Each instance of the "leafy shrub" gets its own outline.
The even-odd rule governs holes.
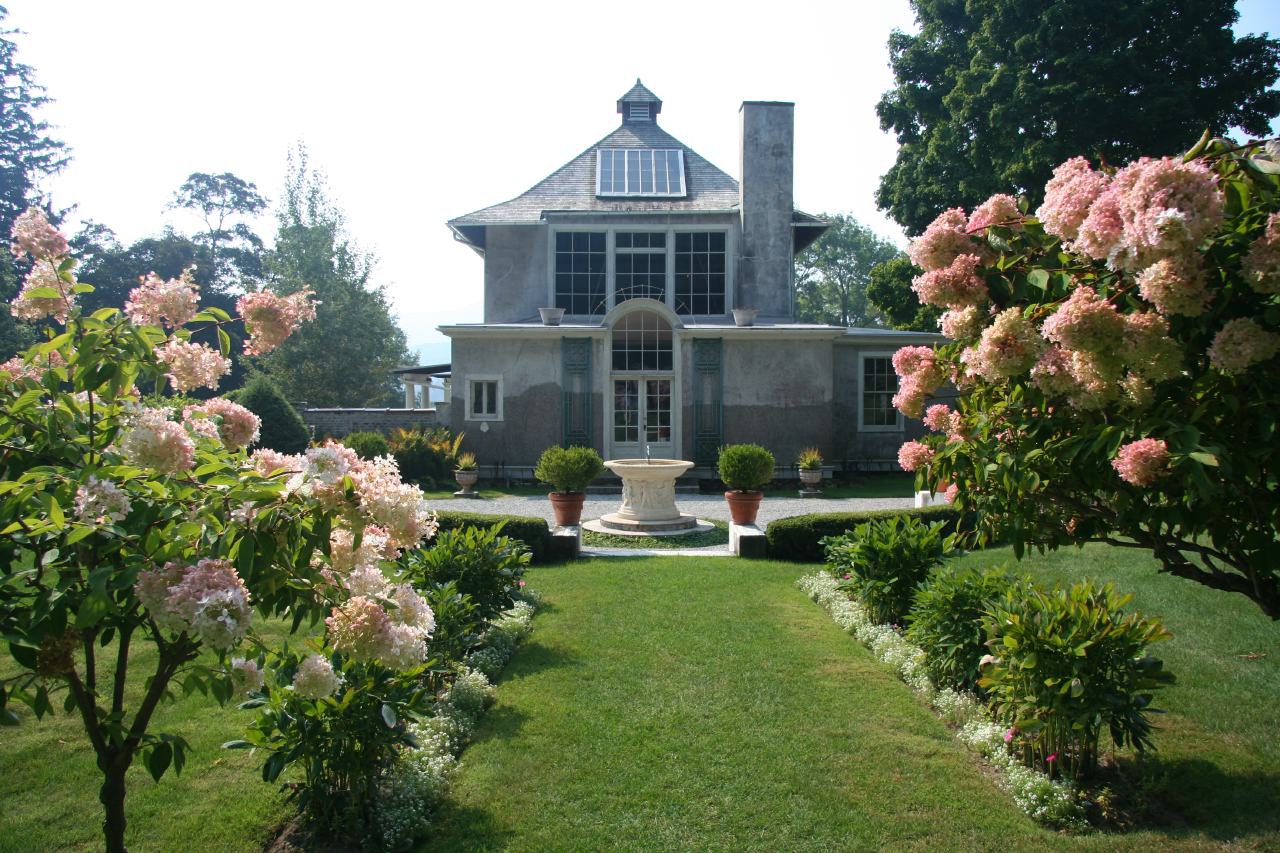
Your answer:
[[[729,490],[738,491],[756,491],[771,480],[774,472],[775,460],[771,452],[757,444],[741,444],[722,447],[719,452],[718,465],[719,476]]]
[[[804,470],[820,470],[824,460],[818,448],[814,447],[809,447],[804,449],[798,454],[796,462],[798,468]]]
[[[903,622],[912,606],[917,586],[927,577],[930,570],[941,563],[949,548],[942,522],[926,524],[911,516],[899,517],[865,522],[849,533],[823,540],[829,566],[836,575],[848,578],[842,587],[857,596],[868,610],[874,622],[894,624]]]
[[[1160,661],[1146,654],[1148,645],[1172,637],[1159,620],[1124,611],[1132,596],[1118,594],[1110,583],[1100,587],[1087,579],[1066,589],[1056,585],[1050,592],[1025,583],[1013,586],[983,622],[991,657],[986,659],[979,684],[987,690],[994,711],[1012,724],[1017,734],[1014,744],[1028,765],[1079,778],[1096,768],[1100,734],[1105,726],[1117,747],[1131,745],[1140,752],[1152,746],[1150,720],[1152,691],[1174,680]]]
[[[555,492],[581,493],[590,482],[604,470],[603,461],[600,456],[592,447],[568,447],[553,446],[547,448],[540,457],[534,472],[539,481],[550,484]]]
[[[482,633],[482,620],[469,595],[459,592],[455,582],[450,581],[440,584],[427,586],[419,590],[433,611],[436,624],[430,643],[431,654],[445,665],[461,664],[468,652],[480,641]]]
[[[305,451],[311,440],[310,431],[297,411],[273,382],[264,375],[259,374],[252,377],[244,387],[235,393],[231,399],[250,410],[261,419],[260,438],[255,447],[263,447],[287,454],[296,454]]]
[[[771,558],[808,562],[820,562],[826,559],[822,541],[826,537],[838,536],[865,522],[878,519],[901,517],[911,517],[944,523],[947,535],[956,532],[964,520],[964,513],[949,505],[916,509],[808,514],[775,520],[769,524],[766,530],[768,553]]]
[[[466,527],[438,532],[431,547],[410,552],[405,559],[409,579],[416,587],[425,588],[453,583],[457,591],[469,597],[476,609],[476,616],[487,622],[513,606],[518,595],[521,579],[530,561],[530,554],[520,541],[501,535],[502,524],[489,527]]]
[[[389,444],[391,452],[397,463],[403,479],[407,481],[433,485],[452,481],[452,471],[464,436],[442,426],[428,428],[398,429],[392,433]]]
[[[550,546],[550,531],[546,521],[538,517],[494,515],[449,511],[440,511],[437,516],[440,531],[450,530],[470,526],[488,526],[501,525],[504,534],[520,542],[530,550],[533,564],[545,563],[548,559]]]
[[[379,457],[390,455],[390,446],[385,436],[378,432],[366,431],[358,431],[347,434],[340,442],[352,450],[363,459],[369,460]]]
[[[475,454],[470,452],[463,452],[457,458],[455,464],[455,470],[460,471],[476,471],[478,468],[478,463]]]
[[[934,573],[919,589],[909,615],[911,623],[905,637],[924,651],[924,665],[931,680],[936,686],[968,691],[977,691],[981,660],[987,654],[986,635],[982,626],[983,616],[999,603],[1016,581],[1004,568],[985,571],[971,570],[959,571],[944,569]]]

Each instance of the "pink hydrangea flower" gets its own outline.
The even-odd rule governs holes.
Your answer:
[[[230,676],[238,695],[244,695],[262,690],[265,682],[265,674],[255,660],[240,658],[232,658]]]
[[[949,310],[942,315],[939,322],[941,332],[947,337],[954,341],[961,342],[971,342],[979,337],[985,325],[988,316],[977,305],[970,305],[962,308]]]
[[[1072,362],[1071,353],[1060,346],[1054,345],[1045,350],[1031,370],[1030,374],[1033,384],[1049,397],[1065,396],[1076,388],[1076,384],[1072,372]]]
[[[50,259],[60,259],[69,253],[68,243],[64,235],[49,223],[43,211],[35,207],[30,207],[15,219],[11,232],[13,240],[11,251],[16,258],[21,259],[25,256],[30,256],[33,260]]]
[[[1113,467],[1124,481],[1137,486],[1149,486],[1167,473],[1169,455],[1166,442],[1158,439],[1146,438],[1123,445],[1112,463]]]
[[[944,404],[937,404],[929,406],[922,421],[933,432],[946,433],[951,430],[953,413],[951,408]]]
[[[208,346],[174,338],[155,350],[157,360],[167,368],[167,375],[174,389],[183,393],[201,387],[217,388],[221,378],[231,371],[231,362],[217,351]]]
[[[226,560],[206,558],[189,567],[171,561],[163,569],[142,571],[135,585],[136,594],[158,625],[175,632],[188,632],[218,650],[228,650],[245,635],[252,615],[249,593],[232,564]]]
[[[342,677],[335,672],[329,660],[322,655],[312,654],[301,661],[291,686],[296,694],[305,698],[316,700],[324,699],[334,694],[342,684]]]
[[[283,454],[268,448],[259,448],[250,455],[249,461],[252,466],[260,475],[267,477],[278,471],[294,474],[300,473],[305,468],[306,462],[305,457],[298,455]]]
[[[389,545],[389,538],[383,529],[369,524],[363,530],[359,547],[354,546],[354,532],[341,526],[333,529],[330,536],[330,561],[334,570],[344,574],[360,567],[376,567],[379,561],[388,557]]]
[[[942,213],[927,227],[923,234],[911,242],[908,249],[908,255],[913,263],[927,272],[949,267],[958,256],[965,254],[982,254],[981,245],[966,233],[967,219],[963,208],[953,208]]]
[[[922,303],[955,309],[984,303],[989,295],[985,282],[975,273],[982,260],[975,254],[965,254],[957,257],[947,267],[930,270],[912,280],[912,288]]]
[[[959,493],[959,488],[957,484],[951,483],[944,492],[944,498],[947,504],[951,504],[954,503]]]
[[[1123,364],[1119,359],[1101,354],[1082,351],[1071,351],[1070,370],[1074,385],[1069,395],[1069,403],[1077,408],[1096,411],[1105,408],[1118,398],[1120,391],[1119,381],[1123,370]]]
[[[1124,223],[1120,208],[1119,194],[1112,185],[1093,202],[1086,217],[1079,227],[1071,248],[1098,260],[1109,260],[1118,254],[1124,238]]]
[[[1173,378],[1181,373],[1183,354],[1180,345],[1169,336],[1169,323],[1160,315],[1150,312],[1137,312],[1125,315],[1123,341],[1126,349],[1125,358],[1131,369],[1140,376],[1152,381],[1162,381]]]
[[[254,444],[259,438],[261,422],[260,418],[247,408],[223,398],[215,398],[200,404],[187,406],[182,414],[188,423],[202,421],[214,426],[216,436],[230,449],[234,450]]]
[[[311,300],[314,294],[308,287],[289,295],[282,296],[271,291],[263,291],[246,294],[237,301],[237,311],[243,319],[250,337],[245,342],[245,352],[250,355],[264,355],[274,350],[288,338],[301,324],[315,319],[316,303]]]
[[[1045,188],[1044,202],[1036,212],[1037,217],[1043,224],[1046,232],[1058,237],[1068,244],[1075,240],[1092,204],[1109,185],[1109,178],[1104,174],[1093,170],[1084,157],[1074,157],[1059,165]]]
[[[1127,404],[1135,409],[1142,410],[1150,407],[1155,400],[1154,391],[1149,381],[1139,374],[1130,372],[1120,381],[1120,386]]]
[[[908,441],[901,446],[898,453],[898,460],[901,468],[905,471],[912,472],[930,463],[935,455],[934,451],[926,445],[916,441]]]
[[[91,475],[77,490],[75,501],[75,515],[80,521],[91,524],[100,524],[123,521],[131,510],[131,503],[127,495],[109,480],[103,480]]]
[[[1228,373],[1237,373],[1245,371],[1254,365],[1271,359],[1280,349],[1280,336],[1263,328],[1254,320],[1247,318],[1237,318],[1227,322],[1215,336],[1208,350],[1211,365]]]
[[[1012,196],[1005,194],[995,194],[972,212],[967,223],[967,232],[980,234],[994,224],[1021,230],[1024,216],[1018,206],[1017,200]]]
[[[386,610],[377,600],[363,596],[356,596],[349,599],[340,606],[332,608],[331,615],[325,619],[330,641],[335,649],[358,661],[372,661],[381,659],[388,652],[391,621]]]
[[[124,308],[125,313],[136,323],[141,325],[160,326],[163,320],[171,327],[182,326],[191,320],[198,310],[198,286],[194,280],[194,266],[184,269],[179,278],[164,280],[152,272],[140,278],[140,286],[131,290]]]
[[[1034,365],[1045,346],[1045,341],[1018,308],[1009,308],[997,315],[992,325],[985,329],[980,338],[978,346],[965,351],[966,364],[977,374],[993,382],[1026,372]]]
[[[1125,320],[1108,301],[1100,297],[1092,287],[1082,285],[1074,290],[1068,298],[1044,322],[1042,332],[1045,338],[1071,350],[1101,351],[1112,350],[1116,348],[1125,329]]]
[[[1137,275],[1140,295],[1156,307],[1161,314],[1171,315],[1199,316],[1204,313],[1213,296],[1207,285],[1207,278],[1197,256],[1171,256],[1157,261]]]
[[[1264,234],[1253,243],[1242,262],[1245,279],[1255,291],[1264,294],[1280,294],[1280,213],[1273,213],[1268,217]]]
[[[58,272],[52,261],[39,260],[28,273],[20,291],[10,304],[12,314],[18,318],[30,321],[37,321],[50,316],[61,323],[65,323],[76,304],[76,297],[72,289],[74,281],[68,282]],[[41,296],[33,295],[38,289],[56,292],[57,296]]]
[[[168,412],[162,409],[146,408],[137,411],[127,419],[127,424],[118,442],[118,449],[131,464],[153,469],[164,474],[174,474],[189,470],[193,467],[195,446],[187,431],[181,425],[168,420]]]

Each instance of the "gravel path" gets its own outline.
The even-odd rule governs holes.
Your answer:
[[[757,523],[762,527],[775,519],[818,512],[851,512],[871,510],[910,508],[913,504],[912,498],[884,498],[806,499],[769,496],[762,502]],[[453,499],[431,501],[435,509],[493,514],[541,517],[553,522],[551,503],[545,496],[509,496],[501,498]],[[705,519],[729,520],[728,506],[722,495],[708,494],[677,495],[676,502],[681,511]],[[583,518],[589,520],[616,510],[621,502],[621,495],[589,495],[584,505]]]

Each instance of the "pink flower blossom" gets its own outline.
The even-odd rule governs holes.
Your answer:
[[[330,561],[335,571],[345,574],[359,567],[376,567],[379,561],[389,557],[389,538],[384,530],[372,525],[364,527],[359,548],[354,546],[354,532],[344,527],[335,527],[330,533]]]
[[[1136,374],[1149,380],[1158,382],[1173,378],[1181,373],[1183,354],[1180,345],[1169,336],[1169,324],[1163,317],[1151,312],[1136,312],[1124,316],[1124,331],[1125,359]]]
[[[948,267],[959,256],[965,254],[982,254],[983,250],[980,244],[966,233],[967,219],[963,208],[953,208],[942,213],[927,227],[923,234],[910,243],[908,254],[913,263],[927,272]]]
[[[237,694],[244,695],[262,690],[265,682],[265,674],[255,660],[240,658],[232,658],[230,674],[231,680],[235,686]]]
[[[60,275],[52,261],[39,260],[28,273],[20,292],[10,304],[12,315],[28,321],[37,321],[50,316],[61,323],[65,323],[76,304],[76,297],[73,291],[74,277],[70,283]],[[39,289],[55,292],[56,296],[38,296],[33,294]]]
[[[1139,374],[1130,372],[1121,380],[1120,384],[1125,400],[1130,407],[1140,410],[1149,408],[1154,401],[1154,390],[1149,381]]]
[[[972,212],[967,223],[967,231],[972,234],[982,234],[991,225],[999,225],[1020,230],[1024,216],[1018,206],[1017,200],[1012,196],[1005,194],[995,194]]]
[[[1017,733],[1016,728],[1010,728],[1005,731],[1003,737],[1005,744],[1011,744]]]
[[[901,446],[898,453],[898,460],[901,468],[905,471],[911,472],[929,464],[932,460],[935,454],[931,448],[917,441],[908,441]]]
[[[343,678],[335,672],[329,660],[322,655],[312,654],[301,661],[291,686],[296,694],[305,698],[316,700],[324,699],[334,694],[342,684]]]
[[[184,269],[178,278],[163,280],[152,271],[140,279],[141,285],[131,290],[124,308],[125,313],[136,323],[141,325],[160,326],[163,319],[171,327],[178,327],[188,323],[198,310],[198,286],[194,280],[194,266]]]
[[[192,469],[194,462],[194,443],[183,426],[168,420],[168,412],[162,409],[146,408],[137,411],[129,417],[118,443],[118,449],[131,464],[153,469],[164,474],[174,474]]]
[[[1245,279],[1256,292],[1264,294],[1280,294],[1280,213],[1273,213],[1268,217],[1264,234],[1252,244],[1242,263]]]
[[[123,521],[131,510],[131,503],[127,495],[109,480],[103,480],[91,475],[77,490],[75,501],[75,514],[80,521],[90,524],[101,524]]]
[[[1018,375],[1027,371],[1035,364],[1045,345],[1043,339],[1018,308],[1009,308],[997,315],[993,323],[982,333],[978,346],[965,351],[966,364],[977,374],[992,382]]]
[[[26,255],[34,260],[51,259],[60,259],[68,254],[69,246],[65,236],[51,225],[42,211],[35,207],[30,207],[15,219],[11,232],[13,240],[11,251],[16,258],[21,259]]]
[[[1044,202],[1036,212],[1037,217],[1043,224],[1046,232],[1060,238],[1067,243],[1075,240],[1092,204],[1109,184],[1109,178],[1104,174],[1093,170],[1084,157],[1074,157],[1059,165],[1045,188]]]
[[[387,653],[389,646],[388,634],[391,622],[386,610],[377,600],[363,596],[356,596],[349,599],[340,606],[332,608],[331,615],[325,619],[330,641],[335,649],[358,661],[372,661],[380,659]]]
[[[306,461],[302,455],[295,455],[283,454],[268,448],[259,448],[250,455],[249,461],[253,468],[263,477],[267,477],[278,471],[294,474],[300,473],[305,467]]]
[[[188,423],[195,421],[204,421],[214,426],[216,435],[229,449],[236,450],[253,444],[259,438],[261,422],[260,418],[247,408],[223,398],[215,398],[199,404],[187,406],[182,414]]]
[[[1030,374],[1033,384],[1048,397],[1064,396],[1074,390],[1076,385],[1072,372],[1072,362],[1071,353],[1060,346],[1054,345],[1045,350],[1031,370]]]
[[[944,335],[954,341],[961,342],[971,342],[979,337],[985,325],[988,316],[977,305],[969,305],[962,308],[949,310],[942,315],[939,322],[940,329]]]
[[[1070,355],[1070,370],[1074,385],[1069,395],[1069,403],[1076,408],[1096,411],[1105,408],[1118,398],[1120,391],[1119,380],[1123,370],[1123,364],[1119,359],[1096,353],[1073,351]]]
[[[928,407],[923,420],[925,425],[934,432],[945,433],[951,430],[953,413],[951,408],[944,404],[936,404]]]
[[[1086,217],[1079,227],[1076,238],[1070,248],[1098,260],[1108,260],[1117,255],[1122,245],[1124,234],[1124,223],[1120,208],[1119,194],[1113,186],[1099,195],[1090,207]]]
[[[1146,438],[1123,445],[1112,463],[1113,467],[1124,481],[1137,486],[1148,486],[1167,473],[1169,455],[1166,442],[1156,439]]]
[[[1071,350],[1103,351],[1116,348],[1125,329],[1125,320],[1108,301],[1100,297],[1092,287],[1082,285],[1074,290],[1068,298],[1044,322],[1042,332],[1045,338]]]
[[[1141,296],[1156,307],[1161,314],[1171,315],[1199,316],[1204,313],[1213,296],[1207,285],[1207,278],[1197,256],[1172,256],[1160,260],[1143,270],[1137,277]]]
[[[282,296],[271,291],[261,291],[246,294],[237,301],[237,311],[243,319],[250,337],[245,344],[245,352],[250,355],[264,355],[274,350],[288,338],[301,324],[315,319],[316,304],[311,298],[314,294],[309,287],[289,295]]]
[[[959,489],[958,485],[953,483],[948,486],[944,494],[944,498],[947,504],[951,504],[954,503],[959,493]]]
[[[135,585],[135,593],[159,626],[175,632],[188,632],[218,650],[228,650],[245,635],[252,614],[249,593],[232,564],[226,560],[205,558],[192,567],[170,561],[163,569],[142,571]]]
[[[1052,763],[1057,760],[1058,754],[1054,753],[1049,755],[1046,759],[1046,763]]]
[[[1237,373],[1245,371],[1254,365],[1271,359],[1280,349],[1280,336],[1264,329],[1254,320],[1247,318],[1237,318],[1227,322],[1215,336],[1208,350],[1211,365],[1227,373]]]
[[[157,360],[167,368],[167,374],[174,389],[183,392],[202,387],[216,388],[222,376],[230,372],[231,362],[217,351],[208,346],[174,338],[155,350]]]
[[[984,303],[989,295],[985,282],[975,273],[982,260],[975,254],[964,254],[957,257],[949,266],[928,271],[912,280],[912,288],[922,303],[955,309]]]

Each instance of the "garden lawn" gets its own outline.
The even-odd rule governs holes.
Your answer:
[[[252,715],[198,694],[159,707],[149,730],[183,735],[193,747],[181,776],[169,771],[157,785],[138,760],[127,774],[127,844],[132,853],[199,849],[203,851],[261,851],[290,810],[278,793],[278,785],[263,783],[257,770],[260,760],[243,751],[221,750],[221,743],[242,737]],[[63,691],[52,698],[57,713],[37,722],[24,704],[10,704],[23,718],[20,726],[0,728],[0,851],[18,853],[52,850],[102,850],[102,810],[97,798],[100,776],[78,715],[62,713]],[[136,708],[146,672],[154,670],[154,648],[135,641],[131,660],[130,708]],[[98,656],[100,686],[110,675],[114,659],[114,643]],[[0,674],[11,675],[18,671],[6,648],[0,643]],[[275,622],[260,629],[264,635],[283,637],[284,626]]]
[[[877,662],[792,585],[804,568],[792,564],[701,558],[594,559],[529,572],[529,584],[545,596],[533,633],[500,678],[498,703],[483,720],[427,849],[701,849],[814,850],[893,847],[956,849],[1040,847],[1060,839],[1026,819],[985,773],[978,762],[887,668]]]

